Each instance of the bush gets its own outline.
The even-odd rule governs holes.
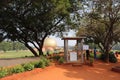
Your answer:
[[[90,59],[90,63],[93,63],[94,62],[94,58],[90,57],[89,61]]]
[[[50,64],[50,60],[46,59],[48,58],[42,57],[41,56],[41,61],[42,59],[45,64],[45,66],[49,66]]]
[[[24,64],[22,65],[25,71],[29,71],[34,69],[34,65],[31,63],[26,63],[28,64]]]
[[[96,58],[99,59],[101,58],[101,54],[99,53],[100,54],[96,54]],[[90,53],[90,57],[94,58],[94,53]]]
[[[109,61],[113,63],[116,63],[117,61],[117,59],[114,54],[109,54]]]
[[[53,55],[53,59],[57,61],[60,59],[60,56],[58,55],[54,56]]]
[[[0,78],[1,78],[7,75],[8,73],[7,69],[2,69],[1,67],[0,72]]]
[[[37,62],[33,63],[35,68],[43,68],[50,65],[50,61],[46,58],[42,56],[39,58],[41,58],[39,62]]]
[[[16,66],[13,68],[11,70],[12,73],[17,73],[24,72],[24,68],[20,65],[18,66]]]
[[[109,61],[113,63],[116,63],[117,62],[117,58],[115,56],[111,51],[109,54]],[[107,57],[107,54],[101,54],[101,60],[105,61]]]
[[[15,66],[15,67],[3,69],[4,68],[0,68],[0,78],[7,76],[5,75],[10,75],[16,73],[20,73],[21,72],[33,70],[35,68],[43,68],[50,65],[50,61],[46,58],[45,57],[41,57],[40,61],[28,63],[20,65]]]
[[[36,62],[35,66],[34,64],[35,68],[44,68],[45,66],[45,62],[42,60],[38,61],[40,62]]]
[[[34,68],[40,68],[40,66],[39,62],[35,62],[34,64]]]
[[[101,58],[100,59],[104,61],[106,60],[106,56],[108,55],[104,54],[101,54]]]
[[[65,61],[63,57],[59,57],[61,58],[57,61],[61,64],[65,62],[63,61]]]
[[[20,65],[15,66],[15,67],[3,69],[4,68],[0,68],[0,78],[5,77],[3,76],[10,75],[16,73],[20,73],[21,72],[33,70],[35,68],[43,68],[50,65],[50,61],[46,58],[45,57],[41,57],[40,61],[28,63]]]
[[[45,62],[43,62],[43,60],[38,61],[40,62],[35,62],[34,65],[35,68],[44,68],[45,66]]]

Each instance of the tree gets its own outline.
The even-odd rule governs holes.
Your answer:
[[[18,51],[16,50],[26,50],[26,47],[21,43],[17,41],[13,42],[14,41],[2,41],[0,44],[0,52],[1,50],[5,52],[7,51],[14,50]]]
[[[120,1],[118,0],[91,0],[87,5],[89,6],[89,10],[90,11],[86,11],[87,16],[86,17],[86,21],[85,26],[86,32],[85,34],[91,38],[92,39],[93,39],[96,44],[98,44],[103,53],[107,55],[106,60],[108,63],[109,61],[109,52],[113,46],[114,45],[118,42],[120,42],[120,26],[119,28],[120,22]],[[87,7],[88,8],[87,6],[84,7]]]
[[[66,30],[68,30],[68,26],[66,26],[67,21],[68,23],[69,16],[69,12],[70,4],[69,0],[2,0],[2,2],[0,6],[0,31],[4,32],[4,34],[3,36],[14,41],[18,41],[22,43],[36,56],[38,56],[38,52],[33,49],[33,45],[38,51],[40,56],[41,54],[42,56],[42,51],[43,43],[46,37],[52,34],[59,33],[61,33],[65,31]],[[32,43],[32,47],[31,45]]]
[[[3,50],[5,52],[11,49],[10,44],[9,46],[8,42],[7,42],[3,41],[5,42],[0,43],[0,50]]]

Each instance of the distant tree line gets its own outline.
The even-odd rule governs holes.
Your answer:
[[[17,50],[26,50],[27,49],[22,43],[15,41],[16,42],[10,41],[4,41],[0,43],[0,51],[5,51],[3,52],[13,50],[19,51]]]

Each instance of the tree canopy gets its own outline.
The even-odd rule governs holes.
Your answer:
[[[35,56],[42,55],[42,51],[43,43],[46,37],[48,37],[48,36],[56,33],[60,33],[64,32],[64,31],[69,29],[67,25],[70,21],[69,20],[69,12],[71,7],[70,2],[69,0],[2,0],[0,4],[0,34],[2,35],[1,40],[4,38],[2,37],[10,39],[14,41],[18,41],[24,44]],[[38,50],[39,54],[33,48],[33,46]],[[32,46],[30,45],[31,43],[32,45]]]
[[[94,40],[95,43],[98,44],[103,53],[107,54],[107,63],[109,60],[109,54],[108,54],[111,49],[115,43],[120,42],[120,26],[119,28],[120,24],[120,1],[118,0],[86,0],[86,4],[84,5],[85,9],[85,15],[84,19],[85,23],[86,24],[82,25],[86,27],[81,28],[79,32],[78,33],[79,35],[81,30],[82,32],[84,29],[84,34],[86,35],[93,40]],[[90,10],[87,10],[88,9]]]

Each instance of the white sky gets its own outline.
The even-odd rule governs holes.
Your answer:
[[[50,38],[52,38],[56,40],[58,46],[64,46],[64,40],[61,39],[61,38],[53,36],[50,36]],[[76,40],[69,40],[68,43],[69,46],[74,46],[76,44]],[[75,36],[75,32],[74,31],[70,31],[66,37],[74,37]]]

